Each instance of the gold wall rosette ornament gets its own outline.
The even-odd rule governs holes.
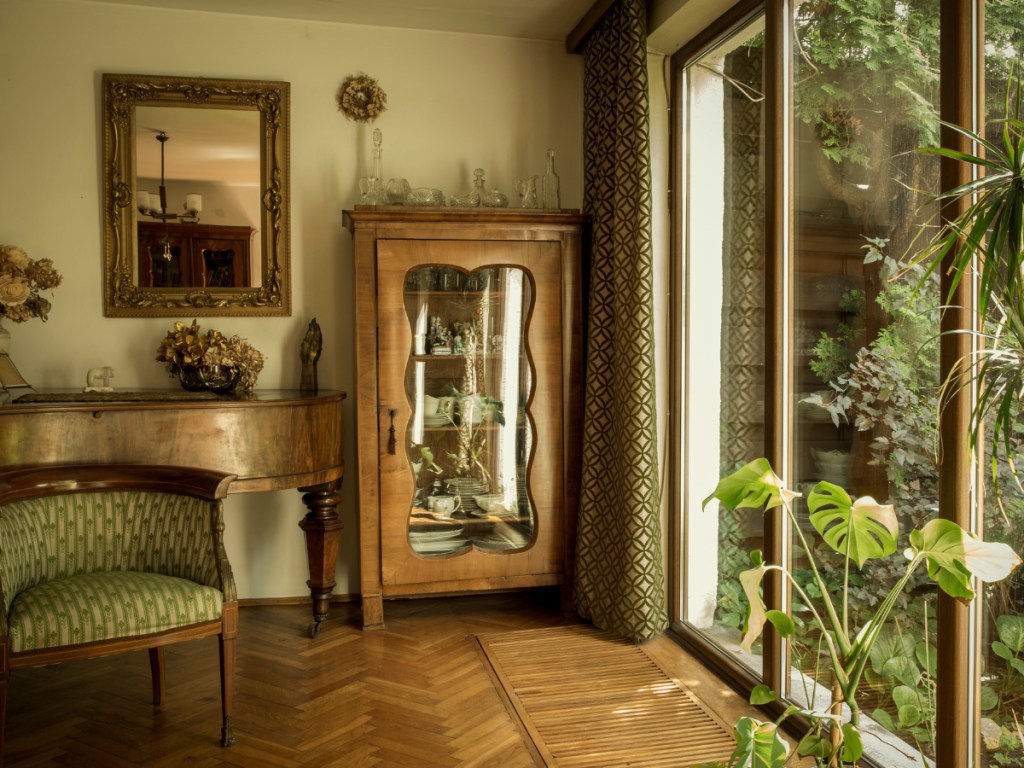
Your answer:
[[[347,119],[365,123],[374,122],[387,108],[387,95],[379,86],[377,80],[363,73],[355,75],[349,75],[338,89],[336,96],[339,111],[343,113]]]

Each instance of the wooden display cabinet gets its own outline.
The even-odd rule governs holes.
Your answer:
[[[358,386],[357,408],[361,573],[364,629],[382,629],[384,597],[562,585],[564,609],[569,610],[581,468],[583,373],[581,257],[585,217],[574,211],[360,206],[344,215],[354,239]]]

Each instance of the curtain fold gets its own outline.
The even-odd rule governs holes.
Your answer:
[[[584,210],[592,217],[592,235],[582,482],[574,588],[577,611],[598,626],[635,639],[654,637],[667,627],[659,498],[654,353],[652,211],[646,35],[646,9],[643,0],[618,0],[584,44]]]

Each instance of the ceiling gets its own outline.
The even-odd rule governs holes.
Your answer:
[[[96,2],[306,20],[504,36],[563,42],[595,0],[91,0]]]
[[[260,112],[253,110],[236,110],[171,107],[136,106],[136,167],[138,179],[160,179],[160,143],[155,136],[164,131],[169,137],[164,148],[165,179],[170,180],[200,180],[231,185],[260,186]]]

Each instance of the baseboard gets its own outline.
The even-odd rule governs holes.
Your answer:
[[[273,598],[261,598],[239,599],[238,602],[239,607],[256,606],[285,605],[308,605],[312,604],[312,597],[308,596],[304,596]],[[330,599],[331,604],[337,604],[353,602],[357,601],[361,599],[361,594],[351,594],[335,595]]]

